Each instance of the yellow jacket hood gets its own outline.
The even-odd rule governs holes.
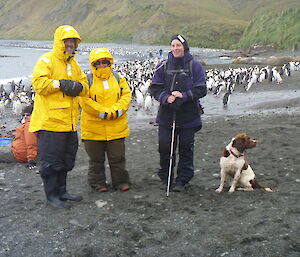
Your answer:
[[[67,25],[63,25],[63,26],[58,27],[55,32],[54,37],[53,51],[56,56],[61,59],[68,61],[73,57],[75,57],[75,53],[71,54],[65,53],[65,48],[64,39],[71,38],[72,38],[76,39],[76,43],[75,50],[75,52],[81,40],[79,33],[71,26]]]
[[[113,57],[107,48],[96,48],[98,49],[93,49],[90,53],[89,59],[90,63],[90,64],[92,71],[96,70],[96,69],[93,65],[94,62],[100,59],[106,59],[110,60],[110,61],[112,65],[114,61]]]
[[[89,88],[86,76],[81,69],[75,58],[72,58],[68,61],[66,61],[64,53],[65,49],[63,39],[68,38],[75,38],[78,43],[80,38],[76,30],[70,26],[61,26],[56,30],[53,50],[42,55],[37,62],[32,73],[32,85],[35,92],[34,107],[30,123],[30,132],[33,132],[42,130],[62,132],[76,131],[79,114],[79,101],[78,97],[73,97],[65,95],[60,89],[60,84],[59,80],[65,79],[79,82],[85,87],[79,95],[84,97],[88,96]]]

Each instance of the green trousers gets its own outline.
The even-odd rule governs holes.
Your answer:
[[[118,188],[124,185],[129,185],[129,175],[126,169],[125,164],[126,163],[125,156],[125,139],[123,138],[109,141],[98,141],[84,140],[85,149],[89,157],[89,161],[88,180],[89,185],[96,190],[102,187],[107,186],[107,181],[105,173],[105,161],[106,155],[109,164],[111,176],[112,184],[113,188]]]

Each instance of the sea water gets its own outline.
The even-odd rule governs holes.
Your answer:
[[[37,41],[15,40],[0,40],[0,82],[11,81],[14,79],[16,81],[21,78],[30,76],[39,57],[43,54],[51,50],[53,42],[49,41]],[[153,57],[159,57],[158,53],[159,49],[163,49],[163,58],[167,58],[167,54],[170,50],[170,46],[152,46],[148,45],[126,44],[104,43],[82,43],[79,50],[76,55],[76,58],[83,70],[89,69],[89,51],[94,48],[104,47],[109,49],[112,53],[116,63],[122,62],[139,58],[148,58],[151,52]],[[208,64],[217,64],[230,63],[231,60],[222,59],[219,56],[228,51],[223,50],[196,48],[191,48],[191,53],[195,55],[197,59],[200,59],[204,61]]]

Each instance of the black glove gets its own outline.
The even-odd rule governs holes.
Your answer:
[[[36,168],[36,161],[32,160],[30,160],[30,162],[29,160],[26,166],[26,167],[30,169],[30,170]]]
[[[60,90],[65,94],[68,96],[74,97],[78,96],[83,89],[82,83],[71,80],[59,80],[60,84]]]
[[[174,102],[170,104],[170,107],[175,110],[179,110],[181,106],[183,103],[183,99],[181,98],[176,98]]]

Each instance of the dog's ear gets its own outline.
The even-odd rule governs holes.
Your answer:
[[[224,149],[222,155],[222,156],[227,158],[230,154],[228,150],[225,148]]]
[[[237,137],[239,138],[235,138],[232,143],[232,146],[236,148],[238,151],[242,153],[245,149],[245,140],[247,140],[243,137]]]

